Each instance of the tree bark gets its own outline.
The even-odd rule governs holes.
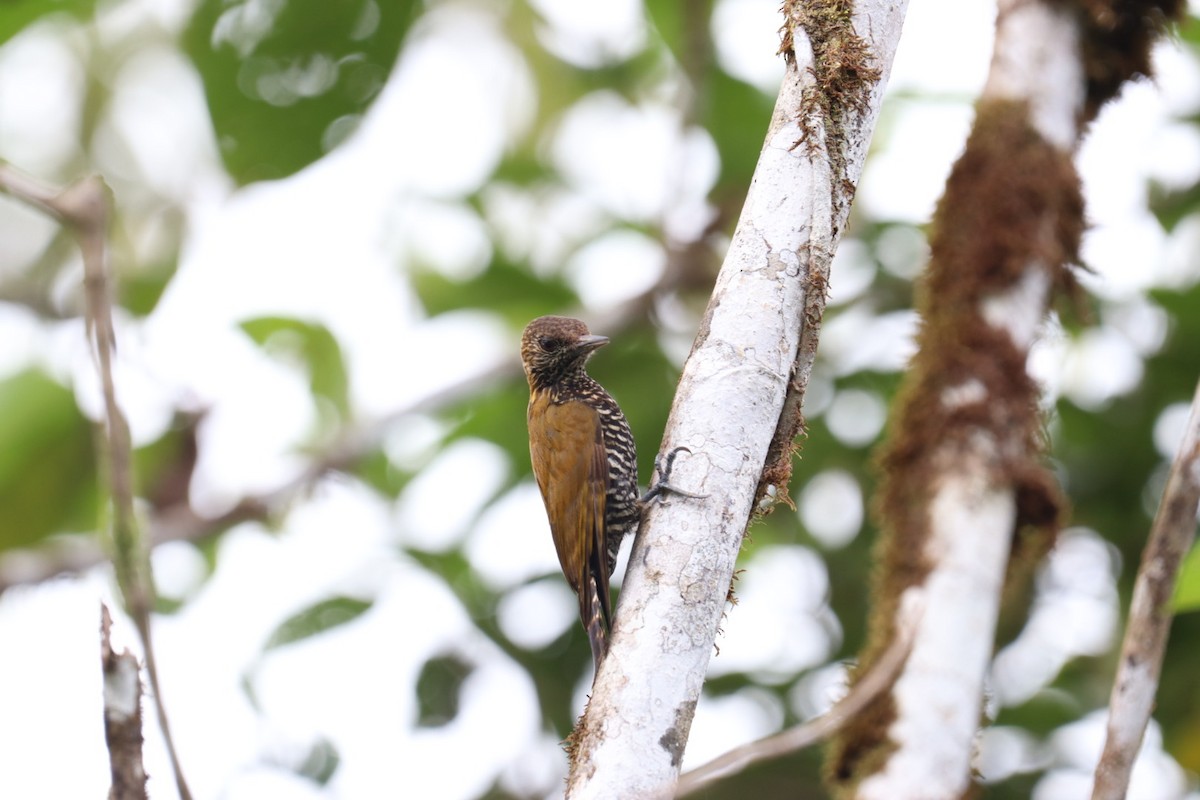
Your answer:
[[[1037,388],[1024,369],[1028,353],[1055,289],[1077,292],[1072,273],[1084,225],[1082,192],[1071,159],[1084,125],[1130,76],[1149,72],[1149,47],[1173,1],[1124,4],[1046,0],[1000,0],[992,62],[967,148],[953,169],[933,221],[932,255],[918,304],[923,320],[917,352],[898,396],[882,458],[879,510],[882,566],[874,590],[871,633],[861,664],[867,670],[894,635],[899,597],[912,586],[923,586],[927,611],[918,626],[910,656],[893,687],[839,734],[830,756],[830,781],[840,796],[956,798],[970,793],[970,761],[983,707],[984,678],[990,661],[1001,592],[1011,557],[1029,564],[1050,547],[1065,505],[1054,479],[1041,463],[1042,427],[1037,410]]]
[[[1070,286],[1082,228],[1082,198],[1071,158],[1085,101],[1079,30],[1071,15],[1050,3],[1009,0],[1000,3],[994,54],[972,134],[951,175],[935,217],[931,259],[919,306],[923,320],[916,355],[902,387],[883,454],[880,509],[884,571],[875,588],[872,635],[862,662],[869,665],[894,633],[899,594],[915,585],[925,588],[927,609],[917,628],[911,654],[891,691],[839,735],[831,756],[831,779],[841,795],[862,798],[910,797],[916,786],[928,798],[956,798],[968,791],[973,743],[983,706],[984,677],[990,660],[1001,595],[1016,530],[1033,531],[1034,551],[1043,552],[1052,540],[1063,504],[1052,476],[1041,465],[1036,388],[1024,365],[1055,285]]]
[[[678,458],[671,483],[709,496],[705,499],[672,499],[651,509],[634,545],[617,612],[609,652],[597,675],[590,703],[573,736],[567,795],[572,798],[667,797],[673,792],[739,550],[775,431],[799,429],[798,403],[785,420],[785,399],[802,394],[806,370],[801,337],[819,323],[830,265],[861,170],[898,40],[907,2],[878,0],[857,3],[829,2],[785,3],[784,53],[788,67],[748,197],[678,389],[664,440],[664,450],[684,445],[692,451]]]
[[[110,635],[111,617],[106,606],[101,603],[101,661],[103,685],[105,740],[109,750],[111,779],[110,800],[147,800],[146,775],[143,760],[143,738],[141,705],[142,689],[137,658],[127,650],[117,653],[112,649]]]

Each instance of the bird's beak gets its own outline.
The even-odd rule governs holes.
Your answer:
[[[576,347],[580,352],[589,353],[609,343],[609,338],[601,335],[594,335],[591,334],[579,337]]]

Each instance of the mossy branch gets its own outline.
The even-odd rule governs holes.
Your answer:
[[[793,469],[793,460],[800,450],[798,441],[804,434],[803,400],[814,363],[829,287],[829,267],[841,230],[848,217],[871,132],[866,125],[872,102],[878,102],[887,63],[874,56],[870,44],[854,29],[854,3],[849,0],[786,0],[781,8],[785,21],[780,30],[780,51],[788,65],[803,64],[809,78],[802,87],[796,115],[800,133],[792,148],[803,146],[808,159],[828,164],[829,223],[827,241],[815,235],[809,243],[801,337],[789,378],[787,394],[756,491],[754,507],[757,513],[768,513],[777,499],[791,505],[788,489]]]

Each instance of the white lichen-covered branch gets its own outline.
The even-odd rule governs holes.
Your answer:
[[[900,32],[906,2],[858,2],[851,22],[876,78],[861,85],[861,104],[830,113],[819,101],[821,30],[791,21],[788,68],[747,200],[678,390],[663,446],[690,448],[677,459],[671,483],[709,496],[702,499],[671,499],[651,510],[634,546],[615,621],[610,650],[599,671],[589,706],[574,735],[569,798],[663,797],[672,795],[739,550],[767,455],[796,368],[808,292],[815,285],[823,293],[829,264],[848,211],[847,189],[857,183]]]
[[[1170,603],[1181,564],[1195,537],[1200,490],[1200,388],[1198,384],[1184,431],[1138,571],[1126,631],[1111,697],[1106,741],[1096,772],[1093,800],[1119,800],[1125,797],[1134,765],[1153,707],[1172,618]]]
[[[959,797],[969,788],[971,756],[983,706],[984,686],[1015,529],[1030,524],[1051,537],[1060,508],[1053,480],[1037,464],[1036,388],[1025,373],[1025,359],[1047,309],[1053,286],[1070,282],[1068,269],[1076,254],[1082,209],[1070,156],[1078,136],[1086,89],[1078,26],[1061,4],[1002,0],[998,14],[994,54],[971,137],[950,178],[935,220],[931,260],[921,312],[925,322],[885,448],[880,524],[888,535],[882,585],[876,588],[876,640],[868,646],[866,662],[884,645],[878,632],[889,628],[897,594],[916,584],[924,588],[926,611],[915,632],[911,654],[891,690],[867,716],[843,733],[834,751],[832,773],[846,797]]]

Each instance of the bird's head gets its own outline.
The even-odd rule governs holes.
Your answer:
[[[590,334],[586,325],[581,320],[557,316],[544,316],[533,320],[526,327],[522,336],[521,355],[524,368],[531,387],[542,388],[550,386],[577,371],[581,372],[587,360],[596,349],[608,343],[608,337]]]

